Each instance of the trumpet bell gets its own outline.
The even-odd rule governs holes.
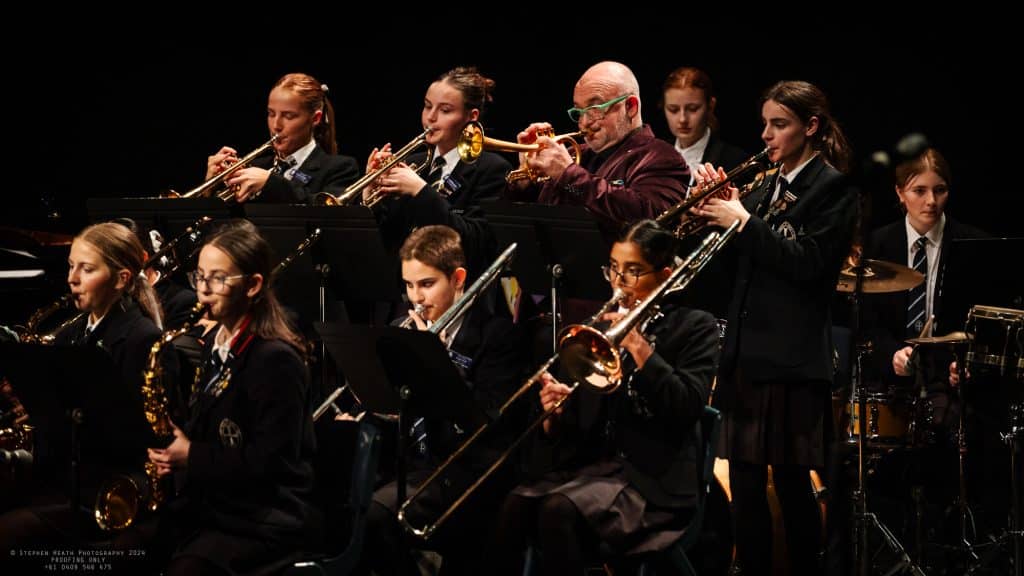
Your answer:
[[[320,192],[314,196],[313,204],[317,206],[336,206],[340,205],[338,198],[326,192]]]
[[[458,152],[461,160],[470,164],[476,161],[482,153],[484,149],[484,134],[481,123],[475,121],[471,121],[464,126],[461,136],[457,144]]]
[[[562,366],[575,382],[584,382],[603,393],[612,393],[618,388],[622,375],[622,359],[618,350],[601,331],[586,325],[573,325],[563,329],[559,337],[559,350],[558,355]]]

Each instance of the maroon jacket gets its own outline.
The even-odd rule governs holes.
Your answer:
[[[594,214],[604,232],[615,234],[623,224],[657,216],[661,212],[684,198],[689,174],[680,154],[669,144],[656,138],[647,124],[630,135],[615,148],[606,153],[607,157],[592,175],[586,168],[595,160],[595,154],[584,144],[579,165],[570,165],[558,179],[549,180],[541,188],[534,186],[521,191],[509,188],[508,192],[510,199],[518,201],[535,201],[545,204],[583,205]]]

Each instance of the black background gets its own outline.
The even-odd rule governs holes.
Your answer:
[[[99,196],[153,196],[168,188],[186,190],[202,182],[206,157],[225,144],[245,153],[266,141],[265,104],[270,87],[285,72],[308,72],[327,84],[336,109],[339,149],[363,162],[372,147],[388,142],[400,146],[421,131],[419,115],[426,86],[439,74],[457,65],[475,65],[497,82],[494,102],[483,120],[490,136],[510,140],[531,121],[550,121],[560,133],[575,129],[566,116],[576,79],[590,65],[602,59],[618,59],[633,68],[640,82],[644,118],[660,137],[671,138],[658,105],[664,76],[680,65],[696,65],[708,70],[716,84],[723,138],[753,152],[760,149],[759,93],[779,79],[804,79],[820,85],[831,98],[833,111],[853,143],[858,174],[874,204],[873,225],[898,217],[891,183],[865,171],[865,159],[878,150],[889,150],[907,132],[922,131],[950,160],[954,177],[948,213],[999,235],[1023,235],[1017,220],[1020,193],[1009,139],[1016,116],[997,101],[1012,93],[1018,63],[1012,35],[986,33],[984,42],[966,40],[1005,21],[1006,15],[919,15],[896,22],[878,8],[832,7],[846,16],[830,19],[804,10],[801,17],[770,7],[754,12],[735,4],[710,9],[666,5],[660,9],[628,4],[573,6],[551,15],[551,6],[508,4],[486,7],[507,17],[486,19],[424,5],[406,11],[391,5],[372,6],[373,20],[328,17],[322,7],[287,5],[264,17],[196,13],[60,14],[61,22],[30,22],[27,42],[3,41],[9,71],[6,90],[9,152],[15,151],[19,170],[1,221],[74,231],[85,222],[84,198]],[[40,200],[50,195],[62,221],[40,221]],[[126,18],[132,26],[114,26]]]

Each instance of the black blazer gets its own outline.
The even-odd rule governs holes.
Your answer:
[[[873,341],[876,363],[884,383],[898,385],[910,385],[910,379],[896,376],[892,367],[892,355],[904,346],[906,315],[909,291],[864,295],[863,324],[865,332]],[[952,284],[972,281],[957,271],[956,263],[949,265],[948,248],[953,239],[987,237],[986,233],[974,227],[960,223],[947,215],[940,249],[939,266],[937,273],[933,306],[934,315],[933,334],[939,335],[963,329],[966,310],[951,310],[943,306],[943,292]],[[908,246],[905,219],[901,219],[871,232],[864,248],[864,257],[883,260],[906,267]]]
[[[713,131],[710,136],[701,161],[703,163],[711,163],[716,167],[721,166],[727,171],[737,166],[747,159],[750,155],[740,148],[725,142],[721,140],[717,134]]]
[[[200,391],[194,392],[191,401],[191,416],[185,430],[191,442],[185,477],[184,489],[189,503],[199,510],[201,527],[273,542],[298,542],[316,523],[312,506],[314,435],[310,404],[310,389],[305,365],[293,347],[279,340],[268,340],[256,336],[238,357],[228,359],[232,374],[228,386],[219,397]],[[213,376],[210,361],[215,338],[210,337],[203,351],[203,368],[196,378],[196,389],[201,390]]]
[[[827,164],[819,154],[798,175],[789,190],[797,198],[766,223],[764,216],[777,182],[776,178],[768,178],[743,201],[752,214],[744,229],[733,241],[739,258],[722,357],[716,400],[728,405],[734,392],[731,380],[736,368],[742,368],[749,380],[831,380],[833,376],[830,304],[841,265],[849,250],[856,216],[856,193],[844,176]]]
[[[645,499],[659,506],[684,507],[694,505],[698,489],[699,418],[707,401],[718,358],[718,331],[715,319],[705,312],[679,306],[677,296],[668,296],[662,303],[662,317],[652,321],[646,332],[655,344],[654,353],[639,372],[631,357],[624,360],[622,388],[611,394],[602,394],[583,384],[567,402],[552,440],[539,431],[528,459],[533,465],[568,470],[608,457],[622,462],[627,479]]]
[[[354,158],[343,155],[330,155],[317,145],[298,169],[290,181],[280,174],[271,174],[258,198],[259,202],[274,203],[303,204],[310,203],[316,194],[325,191],[337,196],[350,184],[360,177],[359,165]],[[273,165],[274,155],[266,155],[253,161],[252,166],[270,170]]]
[[[414,228],[437,224],[449,226],[459,233],[462,245],[466,253],[471,275],[476,275],[484,270],[495,253],[495,241],[480,204],[484,201],[499,198],[505,186],[505,176],[512,167],[502,156],[484,151],[475,163],[458,162],[446,182],[443,192],[439,192],[428,182],[415,197],[404,196],[380,202],[375,208],[375,213],[386,243],[396,251]],[[408,162],[419,164],[425,161],[426,153],[410,155]]]
[[[449,350],[449,354],[471,391],[476,405],[491,417],[496,416],[498,409],[523,382],[527,355],[526,343],[521,328],[505,317],[493,315],[483,303],[478,303],[466,315]],[[484,437],[477,447],[468,454],[456,475],[460,481],[475,478],[470,472],[480,470],[490,465],[499,451],[508,446],[507,436],[515,427],[515,422],[506,421]],[[452,422],[427,419],[428,445],[432,462],[437,463],[456,449],[465,439],[468,431],[458,432]],[[401,323],[406,317],[396,319],[395,324]]]
[[[108,353],[128,393],[138,396],[141,410],[141,389],[151,347],[161,334],[160,329],[145,315],[134,301],[125,298],[115,304],[90,335],[85,335],[88,318],[84,316],[62,331],[55,340],[55,345],[95,346]],[[86,422],[83,444],[83,475],[80,495],[84,502],[93,502],[100,483],[113,471],[142,470],[142,464],[148,459],[144,443],[151,438],[129,439],[104,447],[100,453],[92,453],[94,436],[88,427],[96,422]],[[180,415],[182,400],[177,392],[179,368],[171,346],[164,350],[161,362],[164,373],[163,383],[168,395],[172,417]],[[83,374],[82,378],[89,378],[90,374]],[[60,474],[62,481],[66,475]]]

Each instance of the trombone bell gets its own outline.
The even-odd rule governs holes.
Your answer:
[[[622,375],[622,363],[619,351],[602,332],[588,325],[574,325],[564,328],[560,336],[558,355],[562,366],[574,381],[585,382],[603,393],[612,393],[618,388]]]

